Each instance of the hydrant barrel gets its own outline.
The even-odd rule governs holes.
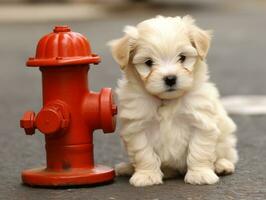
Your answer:
[[[57,137],[55,142],[54,137],[50,137],[46,138],[46,142],[50,144],[58,143],[62,143],[70,145],[80,144],[85,143],[93,143],[93,134],[92,136],[93,128],[87,122],[86,124],[87,118],[84,118],[83,112],[87,108],[82,108],[82,103],[86,95],[91,93],[88,90],[88,76],[87,76],[89,68],[87,65],[76,65],[73,67],[67,67],[63,71],[61,66],[50,68],[41,67],[42,76],[43,96],[43,104],[44,106],[53,101],[57,99],[64,102],[68,107],[70,115],[70,125],[67,130],[68,134],[64,134],[64,137]],[[97,118],[96,114],[93,118]]]
[[[116,106],[113,101],[111,89],[107,88],[102,89],[100,93],[90,91],[88,84],[88,78],[89,64],[98,64],[100,61],[100,57],[92,53],[90,45],[88,41],[83,35],[71,31],[70,27],[66,26],[56,26],[52,33],[48,34],[41,38],[38,44],[35,57],[28,58],[27,65],[31,67],[40,67],[42,75],[42,84],[43,106],[39,113],[29,112],[25,113],[21,121],[21,126],[27,134],[33,134],[36,128],[45,135],[45,144],[47,165],[43,168],[39,169],[26,170],[22,172],[22,179],[25,184],[43,186],[58,186],[81,185],[102,183],[114,180],[114,171],[112,168],[95,164],[93,156],[93,131],[96,129],[101,129],[105,132],[113,132],[116,126],[115,117],[117,110]]]

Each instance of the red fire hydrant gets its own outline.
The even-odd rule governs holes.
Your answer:
[[[26,112],[20,122],[21,127],[25,129],[26,134],[33,135],[36,128],[45,135],[46,146],[46,153],[47,167],[22,171],[22,179],[25,184],[36,186],[56,186],[79,185],[91,184],[107,182],[114,179],[114,170],[108,167],[94,164],[93,151],[93,130],[102,128],[105,133],[115,132],[115,116],[117,112],[117,108],[112,99],[112,93],[110,88],[103,88],[98,94],[89,90],[87,74],[91,63],[96,64],[100,63],[100,57],[92,53],[90,45],[87,39],[82,35],[76,32],[72,32],[68,26],[58,26],[54,28],[53,32],[41,38],[38,44],[35,58],[30,58],[27,62],[27,66],[35,67],[39,66],[42,73],[43,107],[37,115],[32,111]]]

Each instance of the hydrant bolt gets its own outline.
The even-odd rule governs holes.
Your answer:
[[[112,107],[112,112],[113,116],[117,114],[117,106],[113,104]]]
[[[56,26],[53,31],[55,32],[53,33],[66,32],[70,32],[71,30],[69,26]]]

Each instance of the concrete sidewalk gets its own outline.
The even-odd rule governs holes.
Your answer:
[[[266,116],[247,116],[233,115],[234,119],[238,125],[237,135],[239,139],[238,147],[240,154],[240,160],[235,174],[223,177],[217,185],[205,186],[194,186],[183,183],[183,177],[165,181],[164,185],[142,188],[135,188],[129,185],[127,177],[118,177],[113,184],[95,187],[86,187],[67,189],[52,189],[32,188],[21,185],[20,172],[24,169],[36,167],[44,165],[45,161],[43,136],[38,133],[32,136],[25,136],[23,130],[19,128],[19,121],[24,111],[31,109],[38,111],[41,105],[41,77],[38,68],[25,68],[25,62],[28,57],[34,55],[37,42],[43,35],[49,33],[59,21],[51,21],[39,23],[2,23],[0,31],[0,58],[1,62],[0,75],[0,128],[0,159],[0,199],[24,200],[39,199],[51,199],[130,200],[136,199],[145,200],[208,199],[212,200],[227,199],[266,199],[266,146]],[[208,60],[210,68],[211,79],[217,84],[223,96],[238,94],[242,95],[253,94],[264,95],[266,91],[265,87],[266,83],[265,76],[266,72],[265,63],[266,42],[264,39],[266,30],[265,21],[266,16],[264,8],[261,3],[247,7],[248,4],[232,4],[231,8],[227,2],[218,6],[212,3],[205,6],[191,3],[186,6],[182,4],[160,6],[152,5],[136,13],[133,8],[116,15],[100,18],[96,20],[65,20],[60,23],[70,25],[74,31],[80,32],[89,38],[93,51],[101,56],[103,61],[100,65],[91,67],[90,74],[90,87],[96,91],[103,87],[109,86],[115,88],[116,82],[120,75],[119,67],[114,63],[109,52],[106,42],[121,35],[122,28],[128,24],[133,25],[142,20],[158,14],[169,15],[179,15],[190,14],[194,16],[201,27],[214,30],[214,37]],[[97,162],[112,166],[117,163],[126,159],[118,136],[119,126],[115,134],[105,135],[100,131],[95,132],[95,157]]]

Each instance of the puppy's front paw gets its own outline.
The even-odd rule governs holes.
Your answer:
[[[201,169],[197,170],[188,170],[185,177],[185,181],[186,183],[202,185],[203,184],[214,184],[218,182],[219,178],[214,172],[212,169]]]
[[[139,172],[135,172],[132,177],[131,177],[129,182],[134,186],[138,187],[149,186],[153,185],[162,184],[162,174],[161,172],[151,171],[137,171]]]
[[[217,174],[232,174],[234,172],[235,168],[234,164],[230,161],[226,159],[220,159],[216,161],[215,166],[215,170]]]

